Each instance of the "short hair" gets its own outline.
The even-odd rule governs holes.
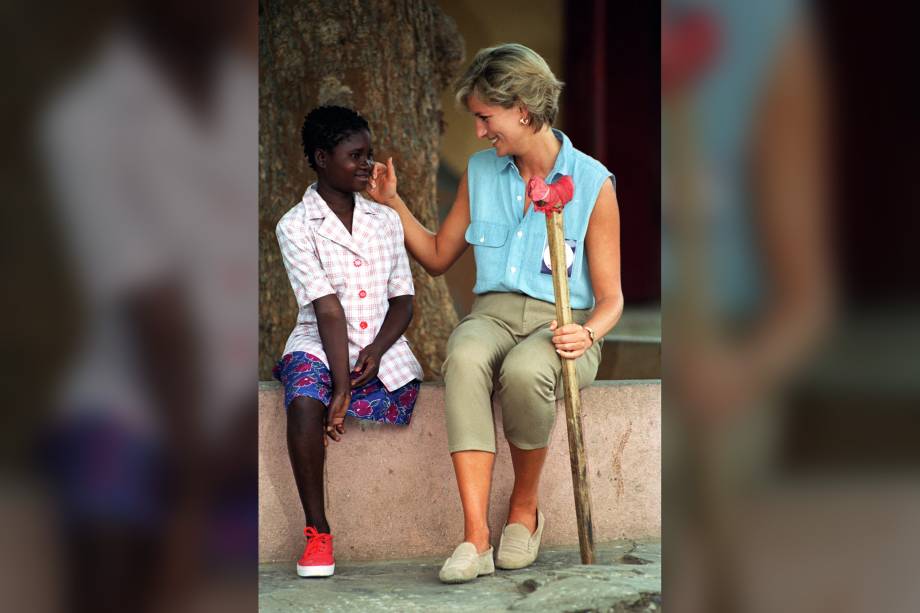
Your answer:
[[[546,62],[539,54],[521,44],[511,43],[483,49],[478,52],[465,72],[458,80],[456,86],[456,101],[467,107],[469,95],[474,94],[485,103],[510,108],[516,105],[524,106],[530,114],[532,130],[537,131],[545,124],[552,125],[558,112],[558,100],[564,84],[556,78]]]
[[[304,154],[311,168],[316,168],[314,152],[318,149],[329,151],[352,134],[365,130],[370,132],[369,124],[362,116],[353,110],[345,107],[328,105],[315,108],[305,116],[301,132],[301,138]]]

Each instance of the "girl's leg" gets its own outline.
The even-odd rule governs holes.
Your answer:
[[[325,461],[324,430],[325,406],[319,401],[310,397],[300,396],[292,401],[288,409],[287,418],[287,440],[290,459],[307,526],[311,526],[321,533],[330,533],[324,510],[324,465]]]
[[[473,543],[480,553],[490,549],[490,534],[488,524],[488,508],[494,461],[494,453],[482,451],[462,451],[451,454],[464,514],[464,541]]]
[[[521,449],[509,442],[515,480],[510,500],[507,524],[518,523],[523,524],[531,532],[535,532],[537,525],[537,513],[539,480],[547,453],[547,447],[529,450]]]

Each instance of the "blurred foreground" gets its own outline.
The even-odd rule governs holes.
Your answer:
[[[920,492],[917,481],[920,453],[915,441],[920,412],[920,369],[918,301],[916,197],[905,169],[916,157],[917,120],[910,118],[917,98],[896,88],[911,61],[903,25],[909,16],[826,3],[713,1],[665,3],[662,23],[664,307],[664,599],[671,611],[916,611],[920,593],[911,577],[918,563]]]

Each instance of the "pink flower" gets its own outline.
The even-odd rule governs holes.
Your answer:
[[[535,202],[542,201],[546,199],[550,192],[549,188],[542,177],[534,176],[528,181],[527,191],[529,198]]]
[[[319,377],[319,378],[321,382],[326,384],[330,383],[331,379],[330,380],[330,375],[326,373],[321,373]]]
[[[295,381],[295,385],[300,386],[305,386],[314,384],[317,381],[313,377],[307,376],[303,376]]]
[[[392,404],[387,412],[386,417],[387,421],[394,423],[396,422],[398,415],[398,410],[396,405]]]
[[[311,369],[311,365],[307,363],[303,363],[296,366],[293,370],[295,372],[307,372]]]
[[[532,177],[528,184],[528,194],[533,202],[535,210],[543,212],[548,215],[554,212],[559,211],[571,200],[574,194],[574,184],[570,176],[566,175],[561,177],[554,183],[547,185],[541,177]]]
[[[364,400],[358,400],[351,403],[351,407],[356,415],[364,417],[365,416],[369,416],[372,412],[372,406],[368,401]]]

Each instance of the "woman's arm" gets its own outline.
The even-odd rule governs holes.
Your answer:
[[[466,173],[462,176],[452,208],[444,222],[436,233],[431,232],[417,220],[397,192],[397,180],[392,158],[389,158],[386,166],[380,163],[375,164],[371,181],[366,192],[375,200],[390,207],[398,213],[404,230],[406,247],[411,255],[433,276],[441,275],[454,264],[468,246],[464,236],[470,222],[469,197]]]
[[[611,182],[607,180],[603,184],[590,218],[585,241],[585,246],[589,270],[595,298],[595,309],[585,325],[594,330],[597,338],[602,338],[616,325],[622,314],[624,301],[621,287],[620,264],[619,215],[616,194]],[[584,353],[591,345],[590,337],[584,327],[574,323],[557,329],[555,320],[550,326],[554,333],[553,341],[559,354],[564,358],[575,359]]]

